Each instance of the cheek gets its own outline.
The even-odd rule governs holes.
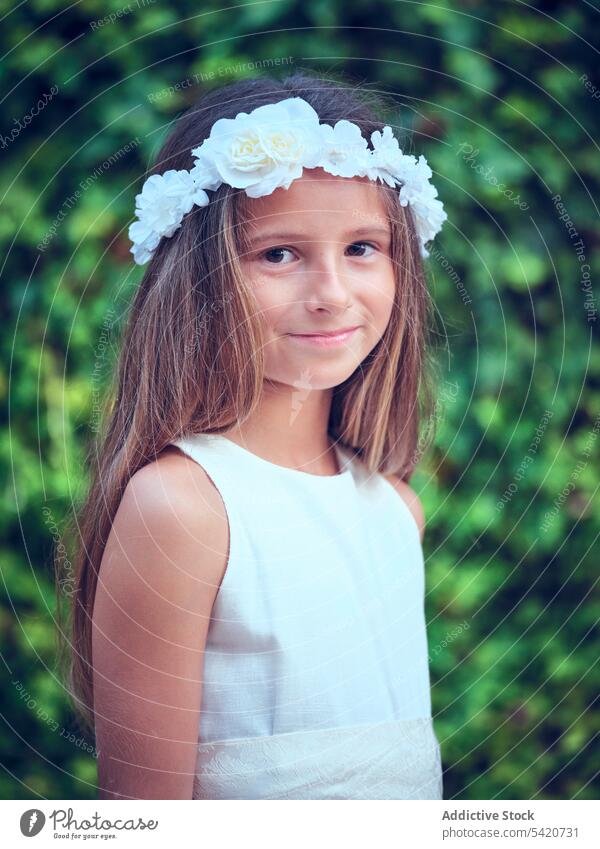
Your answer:
[[[385,328],[391,315],[396,295],[396,280],[392,270],[387,270],[376,278],[376,282],[369,286],[365,293],[366,306],[373,317],[374,322],[379,329]]]
[[[284,286],[277,286],[277,282],[265,276],[255,275],[250,284],[256,303],[257,313],[259,317],[264,323],[267,329],[276,327],[284,317],[289,305],[288,301],[284,298]]]

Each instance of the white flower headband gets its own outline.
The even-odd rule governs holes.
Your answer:
[[[416,157],[403,154],[389,126],[371,134],[372,151],[356,124],[343,119],[332,126],[320,123],[316,111],[302,98],[292,97],[273,104],[261,106],[248,113],[241,112],[233,119],[220,119],[215,122],[207,139],[192,152],[196,162],[191,170],[167,170],[164,174],[148,177],[136,199],[136,221],[129,226],[129,237],[133,244],[131,251],[137,264],[143,265],[150,259],[161,238],[172,236],[193,206],[204,207],[210,202],[206,190],[214,191],[223,183],[244,190],[249,197],[255,198],[267,195],[279,187],[288,189],[292,181],[302,176],[303,170],[319,167],[333,175],[344,177],[365,176],[372,180],[379,179],[391,186],[400,185],[399,198],[401,206],[412,205],[422,258],[430,256],[424,244],[434,238],[447,216],[434,186],[429,182],[432,172],[423,156]]]

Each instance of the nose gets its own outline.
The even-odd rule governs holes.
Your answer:
[[[304,300],[308,309],[313,310],[327,309],[332,310],[347,309],[351,302],[351,281],[349,276],[342,267],[343,258],[339,256],[339,244],[325,245],[321,244],[315,252],[314,256],[305,272],[306,291]]]

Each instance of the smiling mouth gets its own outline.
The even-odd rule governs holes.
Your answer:
[[[352,326],[336,330],[319,332],[317,331],[308,333],[304,333],[290,334],[288,335],[313,336],[326,337],[330,337],[342,335],[350,332],[358,328],[358,326]]]
[[[327,333],[303,334],[287,334],[290,338],[295,339],[302,343],[315,345],[326,348],[341,345],[347,341],[355,334],[360,327],[357,326],[339,331],[335,331]]]

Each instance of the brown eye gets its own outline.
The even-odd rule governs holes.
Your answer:
[[[267,250],[260,256],[272,264],[288,264],[281,261],[282,257],[282,254],[291,253],[288,248],[280,247],[276,247]]]
[[[356,242],[351,245],[350,244],[350,249],[354,248],[358,245],[360,249],[362,247],[360,246],[365,246],[373,248],[375,251],[375,246],[370,243],[366,242]],[[364,256],[364,254],[361,254],[353,253],[352,256]],[[371,254],[367,254],[368,257]]]

